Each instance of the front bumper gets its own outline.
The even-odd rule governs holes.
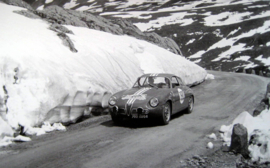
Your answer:
[[[134,116],[148,116],[144,118],[153,118],[160,117],[162,114],[163,107],[160,105],[154,108],[150,107],[133,107],[133,108],[128,110],[123,107],[119,107],[116,105],[114,106],[109,106],[109,110],[111,115],[126,117],[130,118],[134,118]]]

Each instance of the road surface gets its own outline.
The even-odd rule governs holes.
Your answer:
[[[208,152],[212,149],[206,149],[206,144],[211,140],[205,137],[213,132],[217,134],[221,125],[227,125],[240,113],[245,110],[251,113],[259,102],[263,97],[266,90],[266,85],[269,79],[252,75],[229,73],[209,71],[216,76],[214,80],[208,80],[197,86],[193,87],[195,98],[195,104],[194,111],[190,114],[180,114],[173,116],[171,122],[166,126],[162,126],[144,121],[138,123],[134,122],[128,122],[120,126],[114,125],[109,116],[105,116],[89,119],[77,124],[69,126],[67,132],[56,132],[38,137],[32,137],[32,141],[12,145],[11,147],[2,148],[0,152],[0,168],[6,167],[10,168],[15,167],[21,168],[26,167],[40,167],[44,168],[59,167],[105,168],[136,167],[177,167],[180,161],[195,154],[200,155]]]

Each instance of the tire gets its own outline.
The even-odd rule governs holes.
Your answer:
[[[161,123],[162,125],[166,125],[170,123],[169,122],[171,118],[171,106],[169,102],[166,102],[163,106],[163,108],[161,118]]]
[[[121,124],[123,121],[123,117],[112,114],[111,115],[112,121],[116,124]]]
[[[189,114],[192,113],[194,105],[194,97],[192,96],[190,98],[189,96],[188,106],[186,110],[188,115]]]

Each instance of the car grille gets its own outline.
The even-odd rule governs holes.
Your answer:
[[[120,114],[125,114],[125,110],[123,109],[119,109],[118,112]]]

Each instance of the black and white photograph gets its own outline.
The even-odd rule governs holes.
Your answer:
[[[0,168],[270,168],[270,0],[0,0]]]

